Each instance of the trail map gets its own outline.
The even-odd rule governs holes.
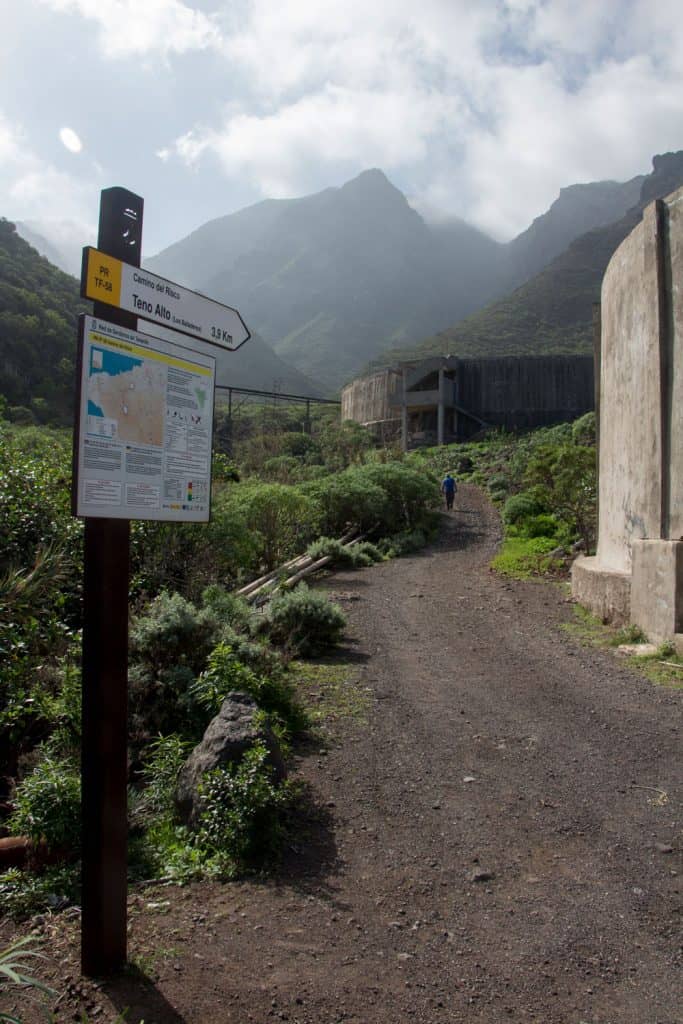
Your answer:
[[[75,514],[105,517],[155,519],[174,521],[207,521],[209,517],[212,424],[215,365],[213,357],[91,317],[82,318],[79,359],[81,363]]]

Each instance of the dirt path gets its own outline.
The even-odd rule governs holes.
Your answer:
[[[83,1003],[98,1020],[112,1019],[112,1007],[128,1007],[127,1024],[290,1021],[294,1024],[396,1024],[401,1021],[566,1024],[680,1024],[683,1020],[681,953],[682,864],[680,692],[655,688],[608,653],[584,648],[557,627],[572,614],[563,589],[550,585],[504,582],[486,568],[499,537],[495,515],[477,492],[463,486],[438,548],[364,571],[336,575],[326,584],[344,603],[359,687],[370,696],[368,721],[341,720],[328,749],[302,759],[300,770],[324,811],[299,851],[291,851],[277,883],[159,889],[131,899],[131,951],[156,984],[130,976],[101,990],[83,989]],[[61,1005],[70,1020],[78,992]]]

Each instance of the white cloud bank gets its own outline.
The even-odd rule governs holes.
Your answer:
[[[239,6],[239,15],[215,12],[222,31],[221,48],[250,91],[226,105],[223,119],[209,124],[203,118],[162,151],[194,165],[213,153],[228,177],[247,180],[264,195],[294,195],[341,180],[369,166],[380,166],[410,193],[417,205],[459,215],[498,237],[511,237],[551,203],[563,185],[609,177],[627,178],[647,170],[651,154],[683,145],[683,28],[673,1],[663,0],[653,7],[647,0],[512,0],[472,4],[469,0],[386,0],[319,0],[314,4],[306,0],[252,0]]]
[[[171,54],[182,54],[190,51],[207,49],[220,43],[220,33],[211,19],[201,12],[178,0],[40,0],[45,6],[57,12],[79,15],[94,22],[99,28],[99,44],[105,56],[115,59],[124,59],[149,55],[167,57]]]

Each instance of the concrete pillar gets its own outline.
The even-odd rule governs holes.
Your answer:
[[[444,372],[443,368],[439,368],[438,375],[438,395],[437,418],[437,445],[444,445],[444,416],[445,412],[444,403]]]

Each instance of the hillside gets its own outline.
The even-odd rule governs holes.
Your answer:
[[[558,201],[514,243],[501,245],[458,218],[435,225],[427,224],[379,169],[366,171],[343,186],[293,200],[268,200],[206,224],[145,263],[151,269],[239,307],[248,322],[287,361],[334,389],[356,374],[367,361],[389,345],[407,344],[458,321],[520,283],[560,252],[577,233],[623,214],[637,197],[633,183],[601,182],[564,189]]]
[[[0,224],[0,393],[19,418],[57,424],[69,423],[73,414],[77,315],[89,306],[80,299],[78,282],[51,264],[17,234],[14,224],[2,218]]]
[[[440,353],[467,356],[590,353],[592,349],[592,306],[599,300],[602,277],[613,252],[639,221],[644,207],[655,198],[667,195],[683,184],[683,151],[654,157],[652,172],[641,180],[638,201],[628,212],[613,223],[586,233],[577,239],[542,271],[516,290],[447,330],[434,335],[415,346],[389,349],[372,362],[373,366]]]

